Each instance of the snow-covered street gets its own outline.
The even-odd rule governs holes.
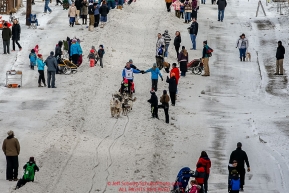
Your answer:
[[[164,0],[138,0],[129,6],[125,5],[123,10],[111,10],[108,16],[108,22],[104,28],[97,28],[92,32],[80,24],[69,28],[67,11],[51,3],[52,14],[43,14],[44,1],[37,1],[31,11],[37,14],[41,29],[26,29],[24,16],[25,8],[21,8],[17,14],[20,18],[21,30],[20,42],[23,48],[21,52],[17,50],[9,55],[2,55],[3,48],[0,44],[2,67],[0,71],[0,132],[1,140],[6,139],[8,130],[13,130],[20,143],[21,149],[19,157],[19,178],[23,174],[22,167],[33,155],[41,171],[36,173],[35,182],[27,184],[18,190],[14,190],[17,182],[6,181],[6,162],[5,155],[0,156],[0,181],[1,193],[15,192],[78,193],[107,192],[112,193],[120,192],[120,188],[127,188],[128,193],[129,185],[119,185],[112,182],[166,182],[173,183],[179,170],[186,166],[194,169],[202,150],[206,150],[212,162],[208,193],[227,192],[228,171],[227,167],[230,155],[240,140],[248,155],[252,171],[246,174],[245,192],[264,193],[289,193],[289,155],[288,142],[289,138],[288,81],[287,73],[289,57],[288,15],[278,15],[270,2],[268,7],[264,4],[267,16],[260,13],[255,17],[258,0],[242,1],[228,1],[223,22],[217,22],[217,5],[201,4],[198,14],[199,32],[197,38],[197,50],[190,50],[192,45],[188,31],[189,24],[183,24],[184,20],[175,17],[174,11],[167,13]],[[201,58],[204,39],[214,50],[210,63],[211,76],[207,77],[199,76],[188,72],[186,77],[179,78],[177,106],[169,106],[170,124],[166,124],[163,110],[159,110],[159,120],[151,118],[150,105],[147,101],[150,97],[151,81],[149,74],[136,74],[134,78],[137,99],[127,117],[111,118],[109,103],[112,94],[118,91],[122,80],[121,71],[130,58],[140,70],[150,69],[155,61],[155,45],[158,33],[163,33],[166,29],[173,39],[176,30],[181,32],[182,43],[188,51],[190,60]],[[38,44],[45,59],[60,40],[65,40],[67,36],[80,38],[85,60],[75,75],[56,75],[56,88],[37,88],[38,72],[30,69],[28,56],[32,48]],[[6,71],[14,64],[16,70],[23,70],[23,88],[4,88]],[[97,47],[101,44],[105,45],[104,68],[98,66],[90,68],[87,56],[92,45]],[[240,62],[236,41],[243,32],[249,40],[249,51],[252,56],[252,62]],[[281,39],[286,50],[284,65],[285,72],[283,76],[275,76],[275,58],[277,43]],[[167,73],[162,69],[164,81],[159,80],[157,95],[160,98],[163,89],[168,89],[168,85],[165,81]],[[168,63],[176,62],[174,46],[172,40],[169,50]],[[159,192],[154,190],[133,192]]]

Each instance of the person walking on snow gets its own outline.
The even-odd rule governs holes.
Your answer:
[[[36,61],[37,63],[38,71],[39,75],[38,82],[38,87],[43,87],[41,84],[41,80],[46,88],[46,86],[44,72],[45,63],[43,62],[43,58],[41,54],[38,54],[38,57]]]
[[[8,54],[6,53],[10,54],[10,41],[12,34],[11,30],[12,29],[8,28],[7,23],[4,23],[2,31],[2,37],[4,50],[4,54]]]
[[[171,10],[171,8],[170,8],[172,4],[172,0],[165,0],[166,4],[167,12],[170,12]]]
[[[168,48],[170,44],[171,38],[169,34],[168,35],[168,30],[165,30],[164,35],[163,33],[165,48],[164,57],[168,57]]]
[[[147,101],[151,104],[151,108],[152,118],[156,118],[159,119],[158,114],[158,96],[157,98],[156,94],[154,90],[152,90],[151,92],[150,90],[151,96],[151,98]]]
[[[182,49],[178,57],[178,61],[180,64],[180,66],[181,76],[185,77],[186,75],[187,69],[188,57],[188,53],[186,49],[185,50],[185,46],[182,46]]]
[[[171,100],[172,106],[175,106],[176,95],[177,89],[177,81],[175,75],[175,73],[171,73],[171,77],[169,79],[168,75],[167,78],[166,82],[169,83],[169,92]]]
[[[186,0],[184,4],[185,10],[185,22],[183,23],[189,23],[191,20],[192,6],[192,2],[188,0]]]
[[[101,26],[99,27],[104,27],[104,26],[107,21],[107,16],[109,12],[109,9],[106,4],[106,1],[104,1],[103,0],[102,5],[99,10],[100,16],[101,16],[100,20],[101,22]]]
[[[11,51],[15,51],[15,43],[16,43],[20,51],[22,50],[22,48],[20,44],[17,42],[21,39],[20,38],[21,29],[17,19],[15,19],[13,20],[12,33],[12,40],[13,50]]]
[[[207,52],[209,48],[208,44],[207,46],[207,41],[204,41],[203,44],[204,48],[203,46],[202,57],[202,61],[204,65],[204,67],[205,73],[201,76],[210,76],[209,63],[209,54],[208,56]]]
[[[204,192],[207,193],[208,189],[208,182],[210,171],[211,166],[211,162],[206,152],[204,151],[202,151],[199,159],[196,165],[200,164],[204,167],[205,171],[204,184]]]
[[[237,170],[240,175],[240,180],[241,184],[240,185],[240,191],[243,191],[243,188],[245,184],[245,172],[246,174],[244,163],[246,163],[247,167],[247,171],[250,172],[250,166],[246,152],[242,150],[242,144],[243,143],[239,142],[237,144],[237,149],[235,150],[231,153],[229,163],[232,164],[234,160],[236,160],[238,164],[237,165]]]
[[[158,104],[158,108],[163,108],[165,113],[165,119],[166,123],[169,123],[169,112],[168,114],[169,109],[169,105],[170,97],[168,95],[166,90],[163,90],[163,94],[160,98],[160,102],[163,104],[159,105]]]
[[[6,180],[13,181],[11,180],[18,181],[18,166],[19,168],[18,156],[20,153],[20,145],[18,139],[14,137],[14,132],[11,130],[7,132],[8,136],[3,142],[2,149],[6,157],[7,164],[6,171]]]
[[[241,60],[245,61],[246,55],[246,51],[249,45],[248,40],[245,36],[244,32],[240,37],[237,42],[237,44],[236,48],[239,48],[240,56],[240,61],[243,61]]]
[[[177,59],[178,58],[180,45],[181,43],[181,35],[179,31],[176,31],[174,40],[174,44],[177,55]]]
[[[227,6],[227,1],[225,0],[219,0],[217,1],[218,9],[218,21],[219,21],[223,22],[224,16],[225,7]]]
[[[159,67],[158,69],[156,63],[154,63],[152,68],[149,69],[144,72],[144,73],[151,72],[152,86],[152,90],[156,91],[155,92],[157,91],[158,77],[159,75],[161,79],[163,82],[163,78],[159,69]]]
[[[190,37],[192,42],[192,46],[191,50],[196,50],[196,39],[198,31],[198,23],[197,23],[195,18],[193,18],[192,21],[192,23],[190,27],[188,28],[190,32],[188,33],[190,33]]]
[[[47,13],[47,9],[48,10],[50,14],[52,11],[48,5],[50,5],[48,4],[52,2],[52,0],[45,0],[44,11],[44,13]]]
[[[47,70],[47,77],[48,81],[47,79],[48,88],[56,88],[55,83],[55,76],[56,70],[58,66],[56,58],[54,56],[54,52],[52,51],[51,50],[50,55],[45,61],[45,63],[48,69]]]
[[[278,45],[276,53],[276,71],[275,75],[283,75],[283,59],[284,61],[285,50],[284,46],[283,46],[281,41],[278,41]]]

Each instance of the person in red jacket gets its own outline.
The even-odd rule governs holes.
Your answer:
[[[172,68],[170,72],[170,79],[172,77],[172,73],[176,74],[175,75],[176,81],[177,86],[178,84],[178,83],[180,76],[180,72],[178,68],[176,67],[177,65],[178,64],[174,63],[172,64]],[[176,95],[178,93],[176,89]],[[175,95],[175,101],[176,99],[177,95],[176,97]]]
[[[200,187],[201,187],[199,191],[199,193],[203,193],[204,187],[204,185],[206,174],[204,166],[200,163],[198,163],[197,166],[195,174],[195,179]]]
[[[197,163],[197,166],[200,162],[205,169],[205,172],[206,176],[205,174],[204,185],[204,192],[207,193],[208,189],[208,182],[210,171],[211,166],[211,162],[206,152],[204,150],[203,152],[202,150],[201,155]]]

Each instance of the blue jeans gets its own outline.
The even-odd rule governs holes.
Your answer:
[[[246,48],[242,48],[244,49],[240,48],[239,50],[240,54],[240,58],[244,57],[245,59],[246,55]]]
[[[164,57],[168,57],[168,50],[169,44],[166,44],[165,46],[165,50]]]
[[[185,12],[185,21],[190,21],[191,19],[191,12]]]
[[[190,36],[192,43],[192,47],[195,51],[196,49],[196,35],[192,34],[190,34]]]
[[[108,0],[107,5],[109,9],[114,9],[115,7],[115,1],[109,1]]]
[[[119,6],[123,6],[123,0],[118,0],[118,4]]]
[[[201,3],[204,4],[205,4],[206,0],[201,0]]]
[[[44,11],[46,14],[47,10],[50,12],[51,12],[51,10],[48,5],[48,4],[51,2],[46,0],[45,2]]]
[[[219,20],[223,21],[224,17],[224,10],[218,10],[218,20],[221,21]]]

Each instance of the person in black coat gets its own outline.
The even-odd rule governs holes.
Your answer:
[[[12,29],[12,38],[13,50],[11,51],[15,51],[15,42],[19,48],[20,52],[22,49],[22,48],[20,44],[18,42],[20,39],[21,28],[19,24],[17,19],[14,19]]]
[[[240,189],[242,192],[245,182],[245,172],[246,174],[245,167],[245,162],[247,166],[247,171],[250,172],[250,167],[248,159],[246,152],[242,150],[242,143],[238,142],[237,145],[237,149],[235,150],[231,153],[229,163],[232,164],[233,164],[233,161],[236,160],[238,164],[236,168],[238,172],[240,175]]]
[[[171,77],[170,79],[167,75],[167,79],[166,82],[169,83],[169,92],[172,104],[172,106],[175,106],[176,95],[177,89],[177,83],[175,75],[175,73],[171,73]]]
[[[276,53],[276,71],[275,75],[283,75],[283,62],[284,58],[285,50],[284,46],[283,46],[281,41],[278,41],[278,45]]]
[[[55,48],[55,57],[57,60],[58,64],[61,63],[62,50],[61,50],[63,43],[62,41],[59,41]],[[59,74],[59,70],[57,66],[56,70],[56,74]]]
[[[151,102],[151,108],[152,118],[156,118],[159,119],[158,114],[158,97],[156,95],[154,90],[152,90],[151,92],[150,90],[151,96],[151,97],[148,101],[150,104]]]
[[[225,0],[219,0],[217,1],[218,9],[218,21],[219,21],[223,22],[224,16],[225,7],[227,6],[227,1]]]
[[[192,46],[191,50],[196,50],[196,39],[198,32],[198,23],[197,23],[195,18],[192,19],[192,22],[191,26],[187,29],[189,29],[190,37],[192,42]]]
[[[99,13],[101,17],[100,16],[101,26],[102,28],[107,21],[107,16],[109,12],[109,10],[108,5],[107,7],[105,0],[104,2],[103,0],[102,5],[99,9]]]
[[[175,35],[174,44],[177,55],[177,58],[179,54],[179,50],[181,42],[181,36],[179,31],[176,31]]]
[[[75,25],[80,25],[78,21],[78,20],[80,17],[80,11],[82,6],[81,1],[82,0],[75,0],[75,3],[74,1],[77,10],[76,11],[76,16]]]

